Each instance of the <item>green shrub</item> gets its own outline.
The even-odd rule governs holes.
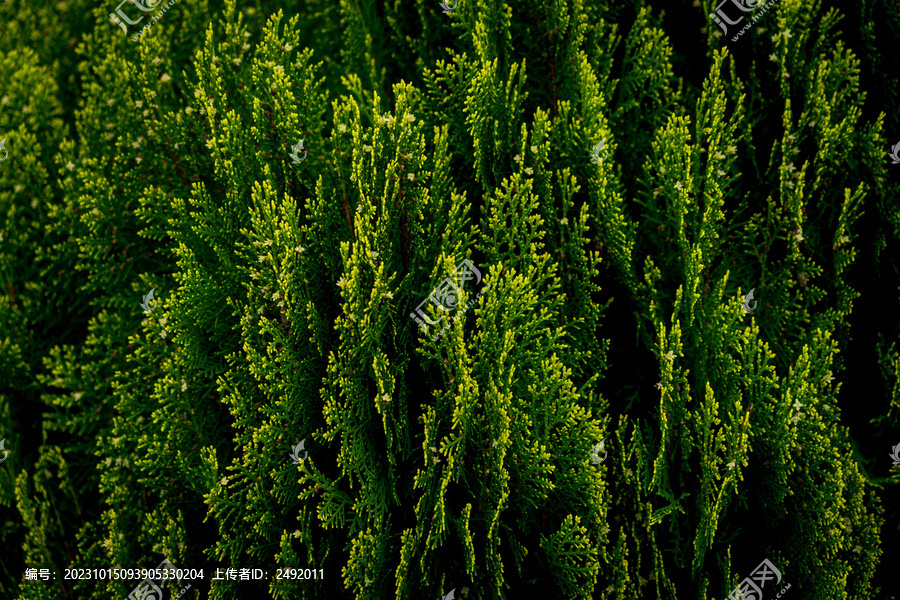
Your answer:
[[[182,598],[438,598],[452,590],[462,598],[725,598],[765,558],[778,568],[787,599],[895,598],[888,566],[897,555],[895,506],[900,473],[883,454],[900,440],[899,168],[886,155],[900,129],[895,57],[879,50],[900,42],[900,18],[888,2],[832,7],[781,0],[734,42],[708,16],[717,6],[707,0],[658,9],[633,1],[614,7],[577,1],[521,5],[465,0],[447,15],[436,2],[258,3],[252,6],[181,1],[145,12],[129,4],[127,33],[108,19],[115,5],[13,2],[0,5],[0,131],[10,155],[0,165],[0,433],[10,454],[0,467],[0,593],[10,598],[126,598],[138,580],[64,579],[66,568],[153,568],[166,557],[182,569],[205,569]],[[445,313],[427,300],[466,261],[477,270]],[[217,568],[264,568],[267,581],[211,581]],[[279,568],[322,570],[313,581],[274,578]],[[27,578],[29,567],[56,572],[51,582]]]

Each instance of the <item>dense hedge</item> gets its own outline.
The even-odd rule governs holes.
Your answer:
[[[763,596],[793,599],[897,598],[900,469],[886,456],[900,440],[900,169],[887,154],[900,140],[900,10],[893,1],[732,3],[722,9],[737,25],[715,23],[715,1],[505,3],[501,0],[387,2],[364,0],[208,4],[197,0],[135,2],[0,2],[0,136],[9,155],[0,163],[0,437],[0,596],[19,600],[126,598],[141,578],[65,579],[66,569],[152,569],[165,560],[206,575],[168,587],[185,599],[292,598],[500,598],[724,599],[765,559],[779,571]],[[269,580],[212,580],[217,568],[263,568]],[[314,580],[274,579],[278,568],[317,569]],[[25,575],[32,568],[56,573],[47,581]]]

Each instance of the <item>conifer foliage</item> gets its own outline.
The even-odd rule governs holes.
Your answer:
[[[68,569],[151,569],[164,560],[205,575],[166,586],[183,599],[443,598],[650,599],[726,599],[766,558],[780,577],[765,582],[764,598],[895,598],[900,467],[884,455],[900,442],[900,162],[900,102],[897,83],[900,18],[892,2],[771,2],[750,27],[716,24],[714,2],[510,3],[498,0],[435,2],[197,2],[108,4],[11,0],[0,6],[0,193],[0,440],[0,596],[22,600],[129,597],[140,579],[64,578]],[[265,570],[264,579],[223,577],[227,568]],[[313,575],[277,578],[287,568]],[[734,0],[729,15],[752,10]]]

